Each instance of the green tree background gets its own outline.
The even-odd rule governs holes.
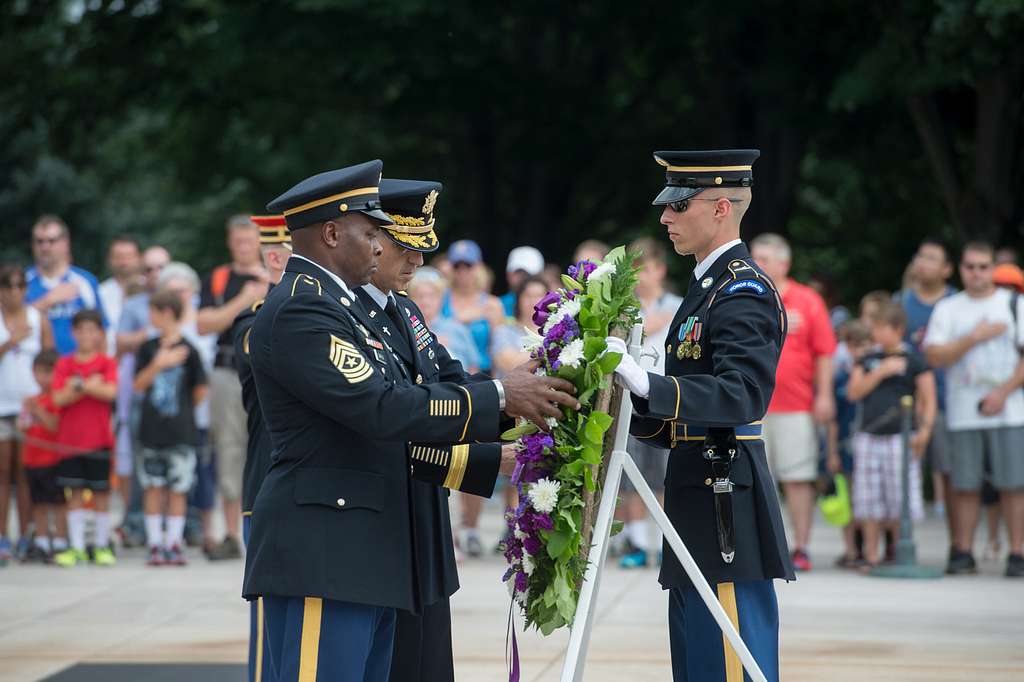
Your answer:
[[[223,220],[234,212],[260,212],[267,201],[311,173],[372,158],[383,158],[387,176],[440,179],[446,186],[439,205],[441,240],[473,237],[499,273],[509,247],[528,242],[564,264],[576,243],[590,236],[618,243],[645,234],[660,234],[658,211],[649,205],[664,176],[650,155],[656,149],[759,147],[763,153],[755,168],[756,198],[744,224],[745,236],[775,230],[793,239],[797,276],[826,272],[847,302],[872,288],[895,288],[919,238],[935,234],[957,243],[973,236],[1017,246],[1024,223],[1024,0],[914,0],[852,4],[803,0],[669,3],[558,2],[527,0],[501,7],[458,0],[307,0],[232,2],[225,0],[17,0],[0,4],[0,216],[0,257],[28,260],[28,229],[41,212],[57,212],[72,225],[76,261],[100,273],[106,242],[113,233],[132,232],[204,270],[224,259]],[[689,267],[679,259],[673,272],[680,277]]]

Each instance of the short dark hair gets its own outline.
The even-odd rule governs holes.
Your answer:
[[[662,242],[649,237],[641,237],[632,242],[630,246],[630,251],[641,251],[640,261],[652,261],[664,264],[667,264],[667,252]]]
[[[149,306],[154,309],[164,311],[171,311],[176,320],[180,320],[183,310],[181,299],[178,293],[170,290],[161,290],[152,294],[149,301]]]
[[[61,231],[61,236],[65,237],[69,237],[69,230],[67,225],[64,220],[55,214],[43,214],[37,219],[32,228],[33,233],[38,228],[50,224],[57,224]]]
[[[20,274],[24,279],[24,269],[20,264],[14,263],[5,263],[0,265],[0,285],[5,285],[9,284],[15,275]]]
[[[539,284],[543,286],[546,293],[549,288],[548,283],[541,277],[536,275],[532,275],[525,278],[516,289],[515,294],[515,307],[513,313],[513,317],[517,317],[519,313],[519,307],[521,299],[526,289],[532,284]]]
[[[871,320],[875,324],[885,324],[890,326],[895,329],[905,330],[907,323],[907,317],[903,306],[893,301],[887,301],[880,304],[878,310]]]
[[[961,258],[968,252],[972,252],[984,254],[994,259],[995,249],[991,243],[983,240],[973,240],[966,243],[962,249]]]
[[[103,328],[103,318],[99,311],[94,309],[84,309],[77,312],[72,319],[72,328],[76,328],[85,323],[93,323],[101,329]]]
[[[859,345],[871,341],[870,329],[862,322],[858,319],[854,318],[846,321],[840,326],[838,335],[849,345]]]
[[[111,239],[108,246],[108,250],[115,244],[121,243],[134,245],[137,250],[141,251],[141,242],[135,235],[124,233],[113,236]]]
[[[51,348],[42,350],[33,358],[33,367],[39,367],[51,369],[55,366],[59,358],[59,354],[56,350]]]
[[[951,263],[951,251],[948,244],[945,241],[938,237],[932,236],[926,236],[919,244],[919,248],[926,246],[933,246],[941,250],[943,254],[946,263]]]

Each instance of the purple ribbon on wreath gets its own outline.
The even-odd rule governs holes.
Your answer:
[[[515,630],[513,610],[515,603],[514,596],[510,601],[510,606],[506,634],[506,662],[509,667],[509,675],[508,682],[520,682],[520,665],[518,648]],[[511,634],[511,656],[509,656],[509,637]]]

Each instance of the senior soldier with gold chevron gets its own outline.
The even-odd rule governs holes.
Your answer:
[[[246,598],[264,597],[265,633],[275,679],[385,682],[389,672],[396,608],[417,612],[421,609],[411,520],[407,441],[446,443],[495,440],[501,411],[535,420],[561,416],[559,405],[577,407],[570,383],[535,376],[525,367],[499,382],[416,384],[407,381],[388,340],[379,336],[351,289],[370,281],[380,254],[379,227],[392,222],[380,209],[378,190],[382,163],[374,161],[310,177],[267,205],[269,211],[285,214],[294,249],[281,282],[258,311],[248,343],[262,411],[273,447],[272,464],[255,502],[243,593]]]
[[[697,264],[686,295],[669,328],[664,377],[642,370],[627,353],[615,372],[632,393],[635,415],[631,428],[632,435],[671,449],[666,479],[665,510],[768,680],[778,680],[778,615],[773,578],[794,579],[773,480],[767,468],[760,424],[773,392],[776,367],[786,332],[786,316],[773,283],[754,263],[739,236],[740,222],[751,201],[752,165],[760,153],[756,150],[655,152],[655,159],[666,168],[666,186],[652,203],[665,206],[661,218],[678,255],[695,255]],[[659,581],[671,591],[669,615],[673,678],[690,682],[743,682],[742,663],[723,636],[676,557],[666,545]],[[625,353],[625,343],[609,337],[609,349]]]
[[[404,291],[426,254],[438,249],[434,212],[442,185],[436,182],[383,179],[379,188],[382,207],[395,224],[384,227],[379,267],[369,283],[355,291],[381,335],[389,339],[410,375],[418,385],[450,381],[461,384],[490,380],[486,375],[469,375],[426,326],[426,317]],[[412,487],[412,503],[418,582],[423,607],[420,614],[398,611],[390,677],[391,682],[453,682],[454,675],[449,597],[459,588],[447,492],[425,481],[449,478],[450,446],[411,444],[410,453],[414,476]],[[488,498],[493,492],[502,448],[501,444],[469,444],[468,461],[481,463],[476,467],[472,488],[448,486]],[[514,457],[513,445],[505,445],[509,457]]]

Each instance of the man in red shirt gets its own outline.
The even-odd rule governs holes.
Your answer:
[[[832,378],[832,356],[837,346],[826,304],[814,290],[789,278],[791,251],[788,243],[779,235],[767,233],[756,237],[751,244],[751,253],[756,262],[776,282],[790,324],[777,369],[775,391],[765,419],[765,441],[770,467],[777,481],[781,482],[792,527],[793,565],[798,570],[810,570],[811,564],[807,551],[814,511],[815,483],[818,473],[819,436],[816,427],[824,427],[836,417]]]
[[[109,513],[110,459],[113,437],[111,426],[111,408],[117,392],[117,362],[103,353],[104,343],[103,319],[97,311],[81,310],[72,319],[72,334],[76,342],[76,350],[58,361],[54,371],[53,401],[61,410],[57,441],[63,454],[62,460],[57,466],[57,484],[71,490],[67,513],[70,548],[54,557],[55,562],[62,566],[73,566],[88,559],[85,552],[85,511],[83,507],[83,494],[86,489],[92,490],[95,509],[95,544],[94,561],[97,565],[110,566],[116,561],[109,547],[110,525]]]

